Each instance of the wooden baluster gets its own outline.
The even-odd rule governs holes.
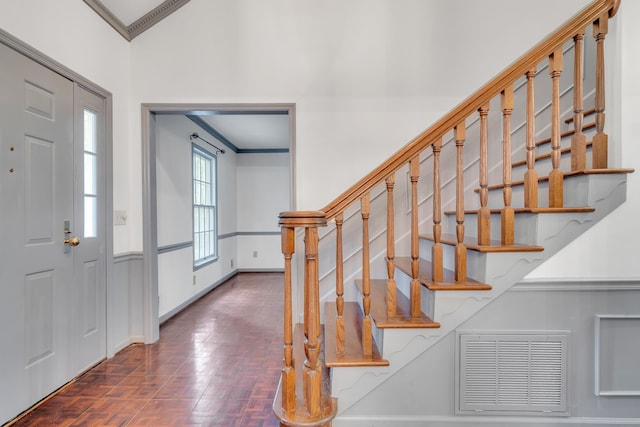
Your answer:
[[[344,220],[343,214],[342,213],[335,217],[336,231],[336,308],[337,312],[336,325],[336,355],[343,355],[345,348],[345,330],[343,314],[344,310],[344,295],[343,262],[343,243],[342,228]]]
[[[371,304],[370,297],[370,267],[369,234],[369,224],[368,224],[370,212],[370,196],[368,193],[361,198],[361,211],[363,223],[362,258],[363,280],[363,310],[364,314],[362,335],[363,353],[366,356],[372,356],[372,323],[370,313],[370,308]]]
[[[487,206],[488,202],[488,116],[490,105],[488,102],[479,109],[480,123],[480,169],[479,180],[480,190],[479,194],[481,207],[478,213],[478,245],[490,245],[490,211]]]
[[[396,315],[396,283],[394,278],[395,272],[395,248],[394,225],[394,206],[393,191],[395,183],[395,175],[393,174],[386,178],[387,198],[387,258],[386,256],[388,274],[386,302],[387,304],[387,316],[392,317]]]
[[[443,260],[443,248],[441,242],[441,213],[442,209],[441,204],[440,164],[440,156],[442,145],[442,137],[432,143],[433,157],[433,166],[434,170],[433,179],[433,228],[434,242],[432,248],[432,280],[435,282],[442,282],[444,273]]]
[[[594,24],[593,29],[593,34],[596,41],[597,50],[596,57],[596,89],[595,100],[596,122],[596,133],[593,139],[592,152],[592,169],[604,169],[608,167],[608,135],[604,133],[605,117],[605,83],[604,44],[605,38],[608,32],[608,14],[604,13]]]
[[[501,212],[501,241],[502,245],[514,245],[514,210],[511,206],[512,200],[512,181],[511,177],[512,173],[511,152],[511,131],[510,126],[511,120],[511,116],[514,106],[514,90],[512,84],[501,92],[501,105],[503,117],[503,191],[504,207]]]
[[[526,73],[527,83],[527,102],[526,113],[527,117],[526,126],[526,147],[527,151],[526,155],[527,169],[524,175],[524,204],[525,208],[538,208],[538,175],[535,168],[535,99],[534,80],[537,72],[535,66]]]
[[[322,376],[322,367],[320,361],[321,345],[319,341],[320,331],[320,311],[318,257],[318,228],[310,226],[305,229],[305,251],[306,275],[305,280],[306,322],[305,331],[306,335],[305,350],[306,359],[304,365],[304,372],[303,383],[305,394],[306,409],[311,416],[316,416],[320,415]]]
[[[551,146],[552,152],[551,156],[553,169],[549,175],[549,208],[558,208],[563,206],[563,173],[559,170],[560,164],[560,91],[559,81],[563,66],[563,54],[562,49],[558,49],[549,56],[549,73],[552,79],[552,115]]]
[[[417,186],[420,174],[420,166],[419,157],[415,157],[410,162],[411,200],[412,200],[411,209],[411,262],[412,278],[410,286],[410,311],[412,317],[419,317],[421,313],[420,304],[421,285],[419,279],[419,247],[418,224],[418,195]]]
[[[574,35],[574,122],[574,128],[575,132],[571,139],[571,171],[582,170],[586,169],[586,136],[582,133],[583,123],[583,77],[584,73],[583,56],[583,48],[584,32]]]
[[[463,282],[467,280],[467,250],[464,241],[464,192],[463,169],[463,151],[466,135],[465,121],[463,121],[454,128],[455,141],[456,145],[456,221],[456,230],[457,244],[455,250],[455,261],[454,276],[456,282]]]
[[[284,284],[284,356],[281,377],[282,375],[282,408],[284,413],[290,413],[294,411],[296,402],[295,389],[295,371],[293,355],[293,333],[292,310],[292,271],[291,264],[292,256],[295,250],[295,228],[289,227],[283,227],[281,231],[281,246],[285,261]]]

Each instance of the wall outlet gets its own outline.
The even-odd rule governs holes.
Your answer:
[[[253,258],[257,258],[258,256],[258,251],[255,251],[254,249],[253,254]]]
[[[235,267],[234,266],[234,260],[232,259],[231,258],[230,263],[231,268]]]
[[[196,283],[196,275],[193,275],[193,284],[195,287]]]

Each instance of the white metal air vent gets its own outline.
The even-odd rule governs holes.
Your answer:
[[[457,401],[456,412],[460,414],[477,414],[484,413],[488,415],[502,414],[507,415],[564,415],[567,411],[567,352],[568,332],[548,331],[536,331],[517,334],[496,332],[491,331],[479,333],[458,332],[457,347],[458,360],[456,376],[457,380]]]

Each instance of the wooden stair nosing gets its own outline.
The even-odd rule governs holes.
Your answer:
[[[521,252],[539,252],[544,251],[544,247],[536,245],[518,244],[508,245],[504,245],[499,241],[492,240],[489,245],[480,245],[475,237],[465,236],[463,242],[467,250],[471,250],[483,253]],[[443,234],[441,237],[441,243],[451,246],[457,246],[457,238],[455,234]],[[419,237],[423,239],[433,241],[434,239],[432,235],[420,235]]]
[[[277,390],[272,409],[276,417],[287,425],[290,423],[295,423],[299,425],[323,427],[327,425],[337,415],[337,399],[330,396],[330,378],[328,369],[322,366],[322,392],[321,413],[317,416],[311,416],[308,412],[306,406],[302,397],[304,393],[303,386],[304,362],[306,358],[304,348],[305,337],[304,334],[304,326],[301,324],[296,324],[294,328],[293,354],[296,377],[295,387],[296,395],[296,406],[293,412],[288,413],[284,413],[282,407],[282,376],[280,379]],[[318,342],[322,342],[322,334]]]
[[[591,109],[583,111],[583,117],[586,117],[590,115],[595,114],[596,111],[595,108],[591,108]],[[570,115],[572,116],[564,120],[564,123],[568,124],[573,122],[575,118],[575,115]]]
[[[538,147],[547,144],[551,143],[551,137],[548,137],[541,140],[535,142],[535,146]],[[571,129],[561,133],[560,138],[561,139],[563,139],[574,134],[575,134],[575,129]],[[596,125],[595,121],[593,122],[587,123],[583,125],[582,130],[584,131],[596,127]]]
[[[633,173],[636,171],[632,168],[608,168],[604,169],[589,169],[574,171],[562,172],[564,177],[568,177],[584,175],[609,174],[626,174]],[[500,189],[504,188],[504,184],[494,184],[487,187],[488,190],[493,190]],[[512,181],[511,187],[521,186],[525,184],[523,180],[518,181]],[[548,181],[549,177],[547,176],[543,176],[538,178],[538,182],[543,182]],[[480,190],[480,188],[475,188],[474,192],[478,193]]]
[[[454,272],[444,269],[442,282],[434,282],[432,279],[432,263],[420,258],[419,263],[418,279],[422,285],[433,291],[457,291],[480,290],[488,290],[492,289],[491,285],[485,284],[469,278],[463,282],[456,282]],[[397,257],[395,260],[395,266],[406,274],[411,278],[411,258],[407,257]]]
[[[362,322],[363,314],[359,306],[356,302],[345,302],[344,305],[343,315],[345,328],[345,350],[343,355],[338,355],[336,351],[336,320],[337,316],[335,302],[325,302],[325,335],[324,345],[325,363],[327,367],[383,366],[389,366],[389,361],[382,358],[374,340],[372,356],[364,356],[362,349]]]
[[[370,294],[371,300],[371,315],[377,327],[382,329],[389,328],[439,328],[440,324],[434,321],[428,316],[421,312],[421,316],[417,318],[413,318],[410,313],[410,301],[408,297],[401,292],[396,292],[396,315],[389,317],[387,313],[386,295],[387,289],[387,279],[370,279],[371,290]],[[356,279],[356,285],[361,295],[362,293],[362,279]]]

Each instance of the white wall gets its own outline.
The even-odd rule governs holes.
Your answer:
[[[156,120],[156,162],[157,226],[158,248],[192,242],[192,144],[188,136],[195,131],[208,141],[221,146],[222,144],[186,117],[181,115],[157,115]],[[233,237],[219,240],[218,247],[219,258],[214,262],[194,271],[193,264],[193,247],[189,246],[181,249],[158,253],[158,275],[159,313],[161,317],[180,307],[194,297],[218,284],[236,269],[231,264],[237,257],[237,238]],[[218,235],[233,234],[237,229],[237,189],[236,168],[237,156],[232,150],[226,150],[226,154],[217,154]],[[196,144],[215,155],[211,147],[197,139]]]
[[[238,269],[243,270],[260,270],[283,269],[283,260],[281,252],[281,241],[278,220],[279,213],[290,209],[289,196],[290,179],[289,174],[289,153],[274,153],[270,154],[239,154],[236,169],[238,188],[237,206],[238,236]]]
[[[135,39],[132,44],[133,84],[133,101],[136,105],[142,102],[296,102],[296,167],[297,207],[302,210],[319,209],[478,87],[584,4],[585,0],[522,2],[495,0],[479,3],[469,0],[440,1],[408,0],[400,3],[389,0],[326,1],[319,3],[309,0],[274,0],[259,2],[245,0],[234,1],[191,1],[167,20]],[[518,16],[524,6],[532,18],[524,21],[504,19],[510,14]]]

